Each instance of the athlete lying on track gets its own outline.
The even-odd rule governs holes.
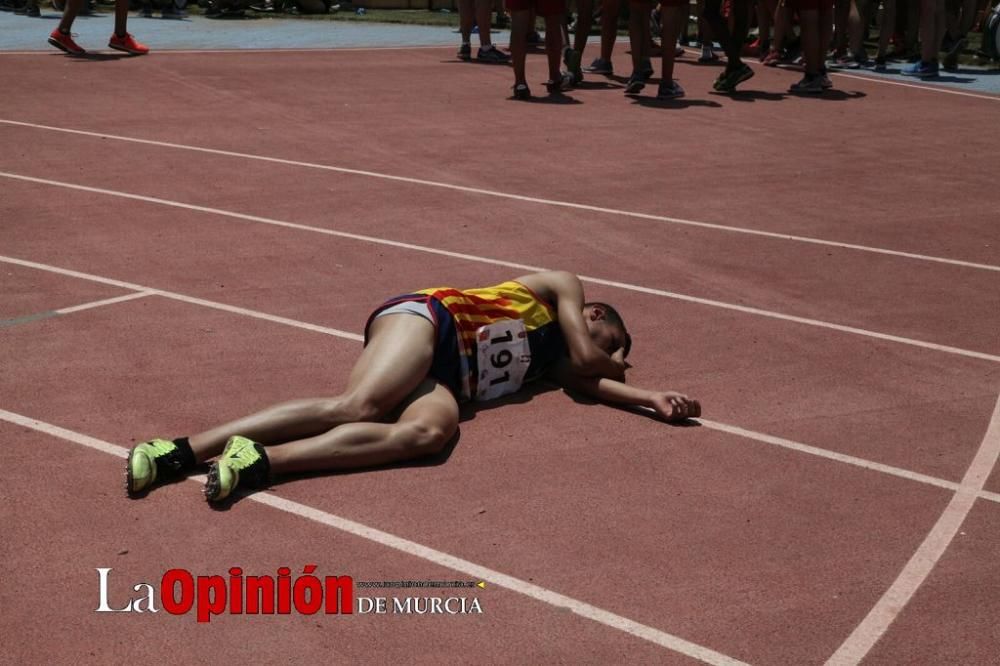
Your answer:
[[[518,390],[523,383],[544,377],[604,402],[650,407],[667,422],[700,416],[700,403],[676,392],[647,390],[625,384],[625,360],[632,342],[618,313],[605,303],[585,303],[582,285],[576,276],[565,272],[546,272],[529,275],[491,287],[461,291],[449,288],[429,289],[388,300],[371,315],[365,329],[365,345],[341,396],[290,401],[187,438],[150,440],[133,447],[127,462],[127,491],[134,496],[163,481],[191,472],[197,463],[222,455],[211,464],[204,492],[209,501],[225,500],[238,486],[253,488],[266,485],[271,474],[362,468],[439,453],[459,427],[459,401],[492,399]]]

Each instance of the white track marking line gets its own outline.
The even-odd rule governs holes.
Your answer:
[[[938,92],[942,93],[987,100],[995,102],[1000,101],[1000,96],[971,93],[944,87],[921,85],[906,82],[891,80],[885,78],[874,76],[863,76],[831,71],[830,74],[845,78],[869,82],[873,82],[916,89],[918,90]]]
[[[113,190],[72,184],[9,173],[0,171],[2,177],[123,198],[269,225],[293,229],[454,258],[475,262],[533,272],[550,270],[542,267],[456,252],[430,247],[295,223],[269,218]],[[800,324],[977,359],[996,363],[1000,361],[1000,355],[991,354],[844,325],[745,306],[590,276],[580,275],[580,281],[636,292]]]
[[[328,171],[418,185],[543,205],[713,230],[864,252],[990,271],[1000,272],[1000,266],[900,251],[883,248],[826,240],[810,237],[757,230],[672,217],[628,211],[559,200],[553,200],[467,186],[328,165],[187,145],[43,125],[0,118],[0,124],[73,134],[198,152]],[[36,182],[56,183],[40,179]],[[18,176],[4,173],[9,177]]]
[[[698,421],[706,428],[735,435],[742,438],[749,439],[835,461],[945,489],[957,491],[962,488],[961,484],[931,476],[849,455],[812,446],[786,439],[726,424],[699,418]],[[1000,500],[1000,495],[996,495],[994,501]]]
[[[105,299],[79,305],[59,309],[52,311],[58,314],[63,315],[81,311],[134,300],[146,297],[152,295],[152,292],[146,291],[140,291],[135,293]]]
[[[0,255],[0,262],[36,269],[76,278],[119,287],[125,289],[144,292],[145,295],[155,295],[178,301],[263,320],[356,341],[363,341],[363,336],[357,334],[257,311],[190,296],[180,293],[157,289],[104,277],[61,268]]]
[[[979,449],[963,478],[960,489],[956,492],[936,523],[893,583],[868,614],[827,662],[827,666],[842,666],[859,664],[870,651],[905,607],[945,552],[973,506],[979,490],[983,488],[1000,455],[1000,398],[998,398],[992,417]]]
[[[375,543],[496,585],[557,608],[565,609],[590,620],[709,664],[724,666],[738,666],[744,663],[718,652],[614,613],[478,564],[313,507],[280,497],[269,492],[264,491],[247,495],[244,499],[257,502],[285,512],[353,535]],[[0,419],[44,434],[92,448],[120,458],[127,458],[128,450],[120,446],[51,424],[0,409]],[[189,482],[204,483],[204,475],[188,477]]]
[[[263,320],[300,329],[355,341],[363,341],[363,336],[353,333],[238,307],[167,291],[33,262],[7,257],[0,255],[0,262],[7,263],[134,290],[140,290],[144,293]],[[950,481],[840,453],[710,420],[699,420],[705,427],[762,443],[778,446],[823,458],[950,490],[958,490],[962,485]],[[1000,503],[1000,494],[980,490],[978,497]]]

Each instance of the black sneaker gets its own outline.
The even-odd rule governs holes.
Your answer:
[[[527,100],[531,98],[531,92],[526,83],[516,84],[513,88],[513,98],[517,100]]]
[[[724,72],[716,81],[713,87],[717,92],[735,92],[737,85],[753,77],[755,72],[747,65],[744,63],[737,68],[731,71]]]
[[[466,61],[471,61],[471,45],[466,43],[467,44],[461,44],[460,48],[456,56],[461,60]]]
[[[613,75],[614,71],[612,61],[601,58],[597,58],[587,67],[584,70],[591,73],[599,74],[608,76]]]
[[[492,46],[487,49],[481,46],[478,50],[476,60],[479,62],[490,64],[508,64],[512,58],[507,54],[501,51],[494,46]]]
[[[642,72],[633,72],[626,84],[624,91],[625,94],[636,94],[642,91],[645,86],[646,78],[648,77],[643,76]]]
[[[555,93],[559,93],[567,91],[571,89],[573,84],[573,75],[567,72],[562,72],[558,79],[551,79],[545,82],[545,86],[550,94]]]

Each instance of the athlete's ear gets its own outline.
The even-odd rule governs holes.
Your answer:
[[[606,312],[605,308],[600,305],[597,304],[589,306],[590,310],[589,316],[592,321],[598,321],[606,319]]]

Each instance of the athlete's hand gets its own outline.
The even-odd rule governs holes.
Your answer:
[[[657,392],[652,395],[651,401],[653,409],[667,422],[676,422],[691,418],[695,418],[701,416],[701,407],[698,401],[676,392]]]

